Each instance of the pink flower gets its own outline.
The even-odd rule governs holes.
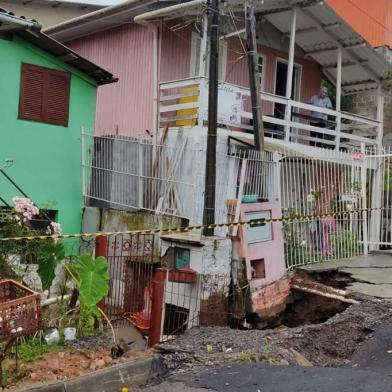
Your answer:
[[[33,216],[39,215],[39,210],[33,203],[30,199],[24,197],[20,197],[16,196],[12,200],[14,204],[14,208],[16,212],[20,214],[24,217],[22,221],[26,222],[34,217]]]
[[[60,223],[55,222],[51,222],[51,224],[47,227],[46,232],[47,235],[61,235],[62,233],[62,231]]]

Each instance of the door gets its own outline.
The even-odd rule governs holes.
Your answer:
[[[275,85],[275,94],[285,97],[286,95],[286,91],[288,71],[288,65],[287,61],[283,60],[277,60],[276,68]],[[297,64],[294,64],[293,77],[292,89],[291,94],[292,99],[296,100],[300,100],[300,90],[301,70],[301,66]],[[274,116],[278,118],[284,118],[285,110],[285,104],[275,103]]]

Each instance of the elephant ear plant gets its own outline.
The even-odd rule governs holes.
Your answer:
[[[93,335],[97,324],[102,316],[105,318],[112,330],[114,341],[115,339],[114,332],[110,322],[104,312],[99,308],[98,303],[108,295],[109,289],[109,279],[108,264],[106,258],[100,257],[93,259],[89,254],[83,254],[76,257],[76,261],[70,264],[65,264],[66,269],[74,281],[79,294],[79,316],[77,322],[78,336]]]

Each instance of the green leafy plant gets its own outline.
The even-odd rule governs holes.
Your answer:
[[[358,240],[354,237],[352,232],[349,230],[344,230],[339,233],[333,234],[331,236],[331,240],[333,241],[334,249],[334,254],[340,258],[351,257],[357,255],[359,251],[359,245]]]
[[[331,100],[333,107],[336,107],[336,88],[332,83],[325,79],[323,79],[321,83],[322,86],[327,88],[328,90],[328,95]],[[352,110],[353,102],[353,97],[350,95],[342,95],[341,100],[341,110],[346,111],[350,111],[351,108]]]
[[[99,302],[108,295],[109,289],[109,276],[107,260],[103,257],[99,257],[94,260],[89,254],[83,254],[75,258],[75,262],[69,265],[66,264],[65,267],[73,279],[77,287],[79,294],[79,312],[76,325],[79,336],[86,336],[95,334],[101,315],[107,318],[98,306]]]
[[[89,254],[82,254],[76,258],[76,262],[74,267],[76,272],[78,275],[80,298],[84,305],[90,308],[94,308],[103,297],[107,296],[109,289],[109,276],[107,260],[103,257],[99,257],[94,260]]]
[[[55,271],[60,262],[65,259],[65,253],[63,244],[59,242],[49,241],[45,241],[40,248],[38,252],[38,268],[37,272],[41,279],[42,285],[42,290],[49,290],[55,277]]]

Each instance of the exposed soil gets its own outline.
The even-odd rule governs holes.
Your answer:
[[[113,360],[111,356],[111,346],[103,347],[96,346],[96,348],[74,349],[68,349],[63,351],[50,353],[41,358],[29,363],[21,363],[18,367],[18,372],[11,375],[8,386],[4,391],[9,391],[35,384],[40,384],[55,381],[71,379],[96,370],[111,366],[115,364],[130,361],[149,356],[152,353],[147,351],[133,352],[128,352],[121,358]],[[15,363],[10,360],[9,363],[12,367]]]
[[[162,352],[164,352],[167,365],[172,372],[196,371],[202,367],[236,361],[252,361],[259,360],[270,363],[277,363],[295,365],[306,363],[321,366],[341,366],[348,363],[353,354],[380,324],[386,322],[392,315],[392,300],[364,299],[360,303],[354,304],[322,323],[304,325],[291,328],[284,326],[278,328],[266,330],[237,330],[223,327],[205,328],[193,328],[175,340],[161,345]]]

